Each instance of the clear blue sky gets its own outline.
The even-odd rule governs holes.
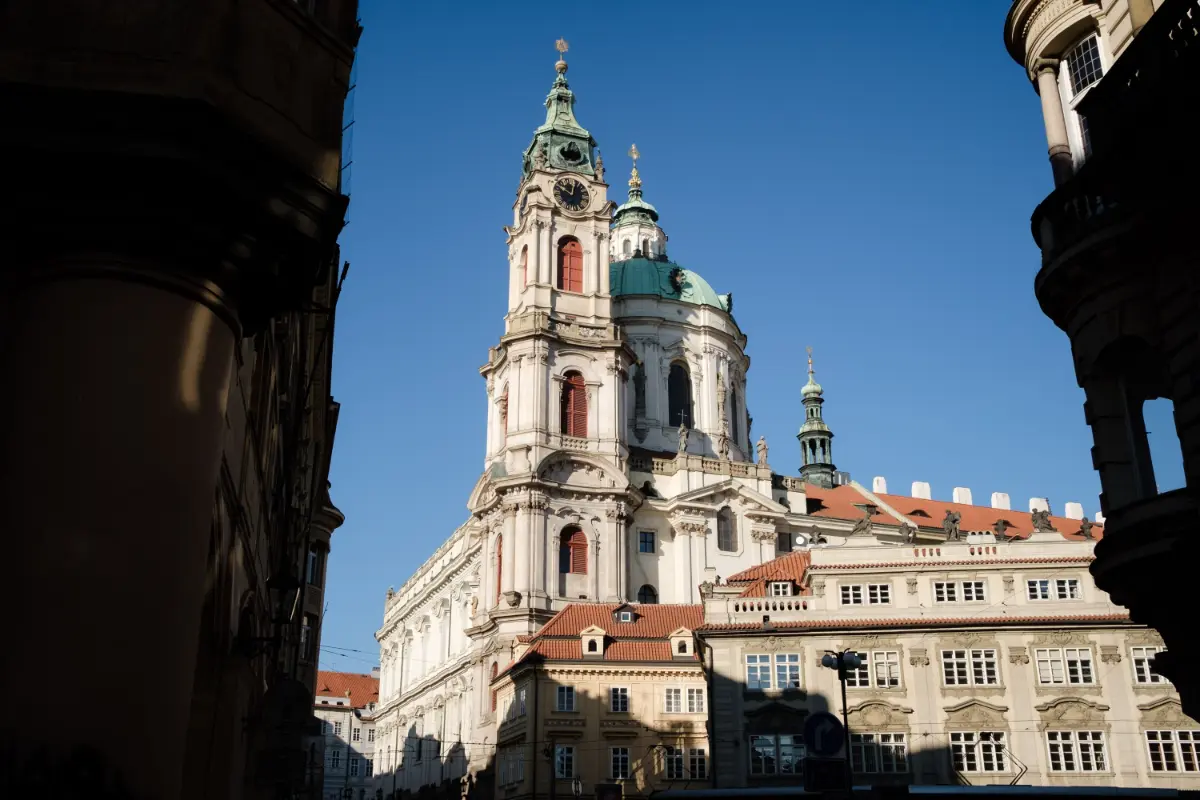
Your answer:
[[[543,102],[554,78],[555,39],[565,37],[578,118],[600,143],[615,199],[624,198],[630,143],[639,146],[646,199],[660,210],[672,258],[735,297],[735,317],[749,339],[748,405],[777,470],[796,475],[805,345],[812,345],[838,466],[863,483],[883,474],[893,493],[907,494],[913,480],[930,481],[935,499],[949,499],[953,486],[970,487],[978,504],[1003,490],[1023,509],[1031,496],[1047,496],[1058,515],[1067,500],[1097,512],[1099,488],[1067,337],[1041,313],[1032,290],[1040,256],[1029,234],[1029,215],[1052,186],[1038,98],[1001,43],[1007,2],[726,2],[708,1],[582,4],[425,3],[363,0],[354,129],[351,221],[340,239],[351,269],[338,309],[333,393],[343,406],[332,468],[332,497],[348,518],[333,540],[322,643],[362,653],[322,653],[322,668],[365,671],[375,662],[385,591],[404,581],[467,516],[465,501],[483,466],[486,388],[477,370],[500,335],[506,306],[506,248],[501,227],[510,223],[523,150],[544,117]],[[1163,489],[1183,484],[1178,447],[1169,418],[1157,404],[1148,417]]]

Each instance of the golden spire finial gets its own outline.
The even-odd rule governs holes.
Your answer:
[[[637,166],[637,162],[641,155],[636,145],[637,144],[633,144],[627,153],[631,158],[633,162],[633,166],[629,183],[630,189],[640,189],[641,185],[640,175]]]
[[[560,54],[555,66],[558,73],[565,73],[567,69],[567,64],[564,57],[569,48],[568,42],[564,38],[559,38],[555,44],[556,51]]]
[[[811,346],[807,346],[806,349],[807,354],[808,374],[812,375],[814,371],[813,368],[813,364],[812,355],[813,349]]]

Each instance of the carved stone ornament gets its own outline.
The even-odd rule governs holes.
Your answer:
[[[961,520],[961,513],[950,510],[946,510],[942,525],[947,541],[961,541],[961,536],[960,526]]]
[[[1031,512],[1031,516],[1034,532],[1054,532],[1055,530],[1050,518],[1050,512],[1047,510],[1038,510]]]
[[[1083,728],[1092,729],[1109,727],[1105,720],[1105,712],[1109,711],[1109,706],[1075,697],[1066,697],[1051,700],[1035,707],[1041,718],[1039,729],[1044,730],[1048,728]]]
[[[704,581],[699,585],[700,593],[703,598],[708,599],[712,596],[715,584],[710,581]]]
[[[925,648],[913,648],[910,652],[910,656],[909,661],[911,666],[918,667],[929,667],[930,661]]]
[[[1120,663],[1122,659],[1122,655],[1118,646],[1114,645],[1100,645],[1100,657],[1102,662],[1112,664]]]
[[[1156,631],[1152,629],[1139,630],[1131,631],[1125,635],[1125,641],[1127,645],[1146,646],[1163,646],[1164,642],[1160,634]]]
[[[1179,699],[1172,697],[1164,697],[1138,706],[1141,716],[1141,725],[1143,729],[1150,728],[1177,729],[1195,729],[1200,728],[1200,723],[1183,714]]]
[[[912,543],[916,541],[917,533],[917,528],[913,525],[907,522],[900,524],[899,530],[899,534],[905,543]]]
[[[909,715],[913,714],[913,709],[875,700],[869,700],[847,710],[850,724],[852,730],[906,730],[909,726]]]
[[[1020,646],[1009,647],[1009,660],[1011,664],[1018,665],[1026,665],[1030,663],[1030,658],[1027,647]]]
[[[479,601],[477,596],[472,596],[470,603],[470,617],[475,618],[477,614],[478,609]]]
[[[521,593],[517,591],[509,591],[504,593],[504,598],[510,607],[516,607],[520,604],[522,597]]]
[[[751,531],[751,537],[753,541],[760,543],[775,542],[778,534],[774,528],[764,528],[754,527]]]
[[[1012,594],[1014,591],[1014,576],[1010,575],[1005,575],[1003,578],[1003,586],[1005,594]]]
[[[824,597],[825,589],[825,581],[822,579],[817,579],[812,582],[813,594],[817,597]]]
[[[913,595],[918,593],[919,578],[912,576],[906,578],[908,594]]]
[[[1041,632],[1033,638],[1031,644],[1043,646],[1090,646],[1091,642],[1086,633],[1077,631],[1057,630],[1055,631]]]
[[[1008,711],[1007,707],[995,705],[977,699],[973,699],[944,709],[947,713],[946,728],[969,729],[1005,729],[1007,725],[1004,715]]]
[[[868,508],[864,513],[864,516],[856,521],[850,534],[851,536],[864,535],[870,535],[872,528],[872,523],[873,509]]]

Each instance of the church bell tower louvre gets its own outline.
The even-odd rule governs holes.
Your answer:
[[[568,601],[616,601],[626,599],[623,549],[634,496],[624,469],[628,456],[622,433],[627,373],[633,358],[612,320],[609,286],[609,233],[613,211],[596,142],[575,117],[575,96],[567,83],[566,41],[557,41],[556,78],[545,101],[546,117],[524,153],[512,225],[506,227],[509,267],[509,291],[504,333],[480,371],[486,381],[488,417],[485,471],[469,504],[484,543],[481,594],[489,626],[502,635],[531,632]]]

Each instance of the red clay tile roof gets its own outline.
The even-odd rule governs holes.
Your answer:
[[[1096,559],[1093,555],[1087,553],[1076,556],[1054,556],[1040,557],[946,560],[873,562],[828,564],[810,566],[810,571],[841,570],[850,570],[880,568],[919,567],[923,566],[940,568],[950,566],[1043,564],[1075,563],[1080,564],[1090,563]]]
[[[1033,617],[1005,616],[945,618],[865,619],[816,619],[773,622],[771,630],[808,630],[831,631],[850,628],[899,628],[1032,625],[1048,625],[1129,622],[1131,618],[1126,614],[1115,613],[1091,615],[1068,615]],[[698,632],[739,631],[763,631],[762,622],[744,623],[709,623],[698,628]]]
[[[1000,518],[1010,523],[1005,535],[1025,538],[1032,533],[1032,519],[1030,513],[1017,510],[994,509],[988,506],[969,505],[886,494],[875,494],[879,499],[920,527],[939,530],[946,511],[950,509],[961,514],[960,528],[963,532],[974,531],[992,532],[994,523]],[[851,521],[861,519],[863,512],[854,504],[863,505],[871,502],[853,486],[847,484],[829,489],[806,485],[805,491],[809,506],[808,513],[813,516]],[[1080,540],[1078,533],[1082,521],[1051,515],[1052,525],[1068,540]],[[881,510],[872,517],[873,523],[898,526],[900,521]],[[1103,535],[1103,525],[1095,524],[1091,530],[1093,537],[1099,540]]]
[[[745,583],[741,596],[746,597],[763,597],[767,595],[767,584],[771,582],[791,582],[799,585],[811,561],[810,551],[793,551],[770,561],[735,574],[727,579],[727,583],[735,585]],[[797,594],[811,594],[811,589],[805,589]]]
[[[693,630],[703,624],[703,609],[701,605],[683,605],[600,603],[575,603],[565,607],[532,636],[522,638],[532,645],[517,663],[537,657],[548,660],[580,660],[584,658],[581,632],[594,625],[605,630],[606,640],[603,661],[639,662],[654,661],[672,662],[676,660],[671,648],[670,635],[680,629]],[[626,608],[634,612],[635,620],[627,624],[613,619],[617,610]],[[687,660],[696,660],[693,653]]]
[[[318,671],[315,697],[333,697],[344,698],[349,693],[350,706],[354,708],[364,708],[370,703],[377,703],[379,698],[379,680],[369,674],[364,674],[328,671]]]

